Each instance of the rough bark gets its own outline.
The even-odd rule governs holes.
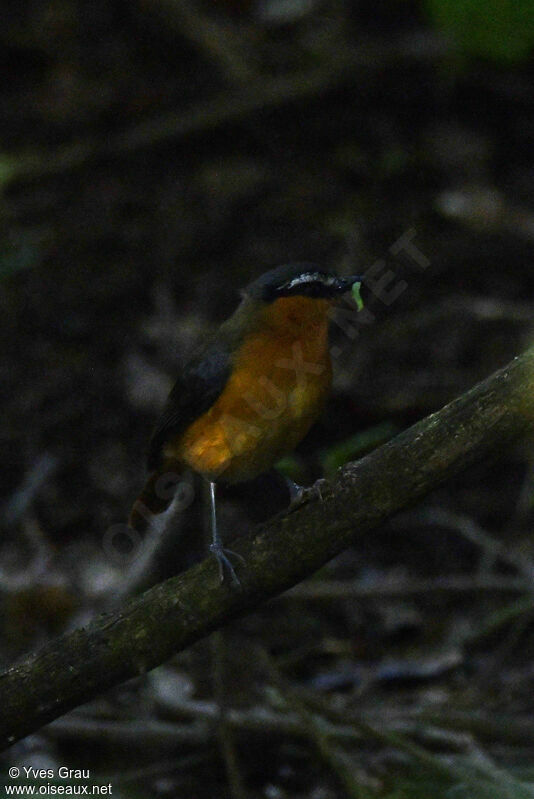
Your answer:
[[[529,351],[435,414],[430,415],[360,461],[346,465],[335,478],[307,491],[300,505],[280,514],[251,534],[236,541],[232,548],[245,558],[246,566],[237,567],[243,590],[237,591],[219,581],[216,562],[211,557],[184,573],[158,585],[124,605],[119,611],[101,616],[87,627],[61,637],[0,676],[0,744],[4,747],[118,683],[152,669],[183,648],[305,578],[350,544],[357,542],[394,513],[412,503],[469,465],[530,431],[534,425],[534,350]]]

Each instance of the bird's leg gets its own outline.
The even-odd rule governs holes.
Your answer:
[[[323,480],[317,480],[312,487],[303,486],[296,483],[289,477],[285,476],[285,480],[287,485],[290,497],[290,508],[295,508],[303,501],[306,496],[315,490],[321,502],[325,501],[324,500],[321,490],[320,482],[326,482]]]
[[[244,562],[244,558],[239,554],[224,548],[218,532],[216,512],[216,483],[209,481],[210,495],[211,531],[211,543],[208,550],[216,557],[218,564],[220,578],[221,582],[224,582],[226,574],[229,574],[233,585],[240,587],[241,584],[235,572],[235,570],[230,558],[233,557]]]
[[[298,484],[285,474],[284,478],[289,492],[291,506],[299,504],[303,497],[306,487]]]

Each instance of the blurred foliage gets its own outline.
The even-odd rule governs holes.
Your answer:
[[[294,454],[289,454],[280,459],[276,464],[276,469],[287,479],[299,485],[305,480],[306,471],[305,466],[300,458]]]
[[[16,159],[4,153],[0,153],[0,189],[1,191],[8,182],[17,174],[18,167],[18,163]]]
[[[485,57],[500,62],[512,62],[527,59],[534,46],[534,0],[425,0],[431,16],[438,27],[455,40],[462,52],[468,55]]]
[[[530,785],[515,779],[506,772],[502,772],[500,780],[497,776],[485,780],[475,776],[469,781],[460,778],[456,783],[428,775],[402,780],[400,785],[391,793],[384,795],[382,799],[532,799],[534,795],[534,787]]]
[[[0,281],[3,279],[22,271],[35,267],[40,263],[42,255],[42,247],[40,242],[38,236],[31,233],[26,232],[14,242],[6,241],[2,241],[2,248],[0,251]]]
[[[381,424],[358,433],[333,445],[321,454],[321,461],[323,472],[326,477],[332,476],[336,470],[349,461],[356,460],[393,437],[399,431],[397,426],[388,420]]]

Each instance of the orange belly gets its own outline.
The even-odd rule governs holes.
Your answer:
[[[235,358],[232,374],[222,394],[210,409],[189,426],[186,431],[168,443],[163,451],[166,457],[177,459],[210,480],[232,483],[248,480],[267,470],[284,454],[294,449],[320,414],[331,385],[331,368],[328,346],[327,316],[319,323],[306,329],[306,338],[295,338],[289,335],[273,336],[272,332],[264,331],[248,339]]]

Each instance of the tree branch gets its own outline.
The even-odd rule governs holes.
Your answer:
[[[347,464],[332,481],[323,481],[306,492],[302,502],[264,524],[253,533],[234,542],[231,547],[245,558],[246,566],[238,568],[243,591],[238,592],[219,582],[217,565],[212,557],[126,603],[119,612],[102,615],[86,628],[61,637],[0,676],[0,745],[5,747],[112,686],[152,669],[180,650],[305,578],[349,545],[362,538],[392,514],[423,496],[441,483],[534,427],[534,348],[450,404],[420,422],[358,462]]]

